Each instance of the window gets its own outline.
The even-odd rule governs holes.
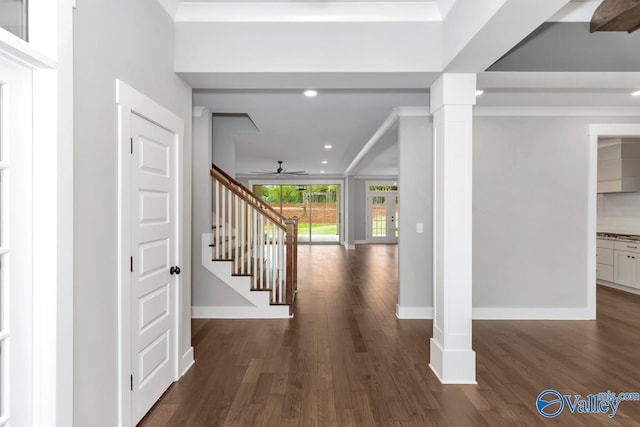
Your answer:
[[[0,27],[12,33],[18,37],[25,40],[28,40],[27,27],[27,0],[0,0]]]

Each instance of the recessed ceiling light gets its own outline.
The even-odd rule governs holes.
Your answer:
[[[321,170],[320,173],[323,174],[326,172],[323,170]]]
[[[476,90],[475,92],[475,96],[479,96],[483,94],[485,92],[482,90]]]
[[[634,92],[630,95],[635,96],[640,96],[640,90]]]
[[[328,144],[323,147],[328,150],[333,148],[333,146]]]
[[[323,164],[327,164],[329,162],[325,160],[324,160],[320,162]]]
[[[304,93],[305,96],[310,97],[314,97],[319,93],[315,90],[305,90]]]

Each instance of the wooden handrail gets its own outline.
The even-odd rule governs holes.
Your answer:
[[[286,232],[286,225],[284,225],[280,215],[274,219],[272,214],[257,204],[243,193],[229,183],[222,180],[218,180],[221,184],[238,197],[247,203],[259,212],[265,214],[276,226]],[[215,172],[214,170],[211,170],[211,174],[212,178],[216,179]]]
[[[270,211],[274,214],[279,218],[282,223],[287,219],[281,214],[274,209],[268,204],[263,201],[249,189],[241,183],[229,175],[222,169],[213,163],[212,164],[212,169],[231,183],[240,188],[249,194],[257,200],[264,204],[265,209]]]
[[[298,220],[296,216],[286,219],[258,196],[213,164],[210,173],[213,181],[215,200],[212,204],[212,211],[215,215],[215,234],[212,240],[213,260],[233,260],[232,268],[235,275],[246,275],[252,277],[252,290],[270,291],[270,304],[285,304],[289,306],[289,313],[293,316],[293,305],[297,288],[297,250]]]

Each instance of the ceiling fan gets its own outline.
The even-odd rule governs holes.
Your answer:
[[[277,169],[274,171],[263,170],[259,171],[251,171],[252,174],[259,175],[271,175],[275,176],[292,175],[308,175],[307,171],[288,171],[282,167],[283,161],[277,161],[278,165]]]

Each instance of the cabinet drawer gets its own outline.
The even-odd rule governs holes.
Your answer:
[[[609,249],[601,248],[597,247],[599,248],[596,248],[596,262],[599,264],[603,264],[613,266],[614,262],[613,263],[614,256],[613,249]]]
[[[614,249],[619,250],[630,252],[640,253],[640,242],[619,241],[615,241],[614,244]]]
[[[614,247],[614,240],[601,239],[597,239],[597,248],[604,248],[613,249]]]
[[[596,274],[597,279],[605,280],[611,282],[613,282],[614,276],[614,269],[612,265],[607,265],[598,263],[597,265]]]

